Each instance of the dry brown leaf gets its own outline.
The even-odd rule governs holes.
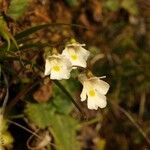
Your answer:
[[[52,84],[49,80],[49,82],[47,82],[42,85],[41,86],[33,95],[34,100],[35,100],[40,103],[43,102],[45,102],[49,100],[52,96]]]
[[[102,19],[102,5],[100,1],[96,0],[92,1],[90,1],[89,5],[89,9],[94,21],[96,22],[100,22]]]

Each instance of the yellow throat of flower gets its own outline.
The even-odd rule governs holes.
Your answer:
[[[74,55],[71,55],[71,59],[75,61],[76,59],[77,61],[78,57],[76,54],[72,54]]]
[[[92,88],[89,92],[89,96],[94,97],[96,94],[95,90],[93,89]]]
[[[54,66],[53,66],[52,70],[56,72],[60,72],[61,69],[60,66],[56,65]]]

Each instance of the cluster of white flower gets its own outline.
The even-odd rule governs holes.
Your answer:
[[[78,67],[86,68],[87,66],[87,60],[90,54],[91,53],[82,47],[86,45],[78,43],[74,40],[72,40],[65,48],[62,52],[62,54],[54,54],[46,57],[45,70],[45,75],[50,75],[50,79],[60,80],[65,79],[69,79],[70,77],[70,73],[72,69],[76,69]],[[93,109],[97,110],[99,108],[97,107],[103,108],[105,107],[107,103],[106,100],[106,96],[105,96],[109,88],[109,84],[99,78],[94,76],[91,74],[90,76],[85,73],[81,73],[79,76],[79,81],[83,84],[83,88],[82,92],[80,96],[81,97],[81,101],[83,101],[87,99],[87,104],[89,109]]]

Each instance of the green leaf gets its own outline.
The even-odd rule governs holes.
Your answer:
[[[53,81],[62,91],[71,101],[79,111],[82,115],[84,117],[85,116],[84,113],[78,104],[74,99],[70,93],[68,91],[63,85],[63,83],[62,85],[59,81],[55,80]]]
[[[123,8],[127,10],[131,15],[138,15],[139,11],[138,9],[137,0],[123,0],[122,4],[121,4]]]
[[[112,11],[117,11],[119,8],[120,7],[119,2],[118,0],[107,0],[105,3],[105,7]]]
[[[97,138],[96,143],[96,148],[99,150],[105,150],[106,148],[105,149],[106,145],[106,140],[102,138]]]
[[[5,119],[4,119],[2,114],[0,113],[0,133],[3,132],[7,131],[8,127],[8,125]],[[2,110],[2,108],[0,108],[0,112]]]
[[[79,5],[79,1],[77,0],[65,0],[65,1],[68,5],[73,7],[74,6],[78,6]]]
[[[77,150],[81,149],[79,147],[79,143],[77,141],[76,137],[77,121],[72,118],[68,116],[62,115],[57,115],[53,116],[53,117],[51,121],[51,127],[49,129],[52,134],[54,137],[57,147],[58,150]]]
[[[2,36],[5,41],[6,39],[7,45],[7,50],[9,50],[10,46],[10,38],[8,34],[7,25],[3,18],[4,17],[0,17],[0,36]]]
[[[62,114],[66,114],[66,115],[70,113],[72,111],[73,107],[72,103],[68,97],[55,85],[53,86],[54,96],[53,104],[56,109],[57,112]]]
[[[77,121],[67,115],[62,115],[55,113],[55,109],[53,105],[50,104],[52,103],[45,103],[41,104],[33,103],[28,103],[24,111],[26,115],[30,122],[35,124],[36,125],[40,128],[43,129],[47,127],[51,127],[49,129],[50,131],[53,135],[57,146],[59,150],[79,150],[79,144],[77,141],[76,136],[76,132],[78,125]],[[63,107],[65,106],[60,106]]]
[[[58,23],[50,23],[52,24],[47,23],[49,24],[44,24],[35,26],[25,30],[15,35],[15,37],[18,41],[19,40],[22,38],[29,36],[29,35],[34,33],[37,32],[37,31],[51,26],[51,27],[55,26],[53,27],[60,26],[69,26],[81,28],[88,29],[84,26],[76,24],[72,24]]]
[[[54,110],[51,104],[52,103],[44,103],[40,104],[36,103],[28,103],[26,106],[25,111],[24,109],[26,116],[27,114],[27,117],[29,120],[30,121],[36,125],[40,128],[42,128],[42,129],[47,127],[50,126],[51,122],[51,118],[54,114]]]
[[[34,33],[38,31],[39,30],[43,29],[51,25],[49,24],[45,24],[41,25],[38,25],[25,30],[15,35],[15,38],[18,40],[25,37],[29,36],[29,35]]]
[[[5,41],[6,39],[7,45],[7,50],[11,49],[10,48],[11,42],[12,39],[13,44],[18,48],[16,41],[9,31],[9,30],[5,21],[1,15],[0,20],[0,36],[2,36]]]
[[[28,0],[11,0],[10,6],[8,10],[7,14],[15,20],[16,20],[21,16],[22,16],[26,9],[27,8]]]

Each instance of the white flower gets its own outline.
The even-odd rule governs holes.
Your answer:
[[[59,55],[53,55],[46,58],[45,69],[45,73],[43,74],[48,75],[50,75],[50,79],[55,79],[59,80],[64,79],[69,79],[71,70],[72,70],[72,66],[70,61],[65,57],[63,55],[57,54]]]
[[[106,96],[105,96],[108,91],[110,86],[109,85],[109,84],[97,77],[92,77],[88,78],[85,74],[81,74],[80,76],[79,74],[79,79],[80,81],[83,85],[83,89],[80,96],[81,97],[81,101],[85,101],[87,98],[87,105],[89,109],[93,109],[97,110],[99,106],[101,108],[102,108],[106,107],[107,103],[106,98]]]
[[[62,55],[66,56],[66,58],[68,58],[71,62],[73,66],[79,66],[85,68],[86,68],[87,65],[86,62],[90,54],[91,53],[82,47],[86,45],[84,44],[74,43],[72,44],[68,44],[64,50],[63,49]]]

